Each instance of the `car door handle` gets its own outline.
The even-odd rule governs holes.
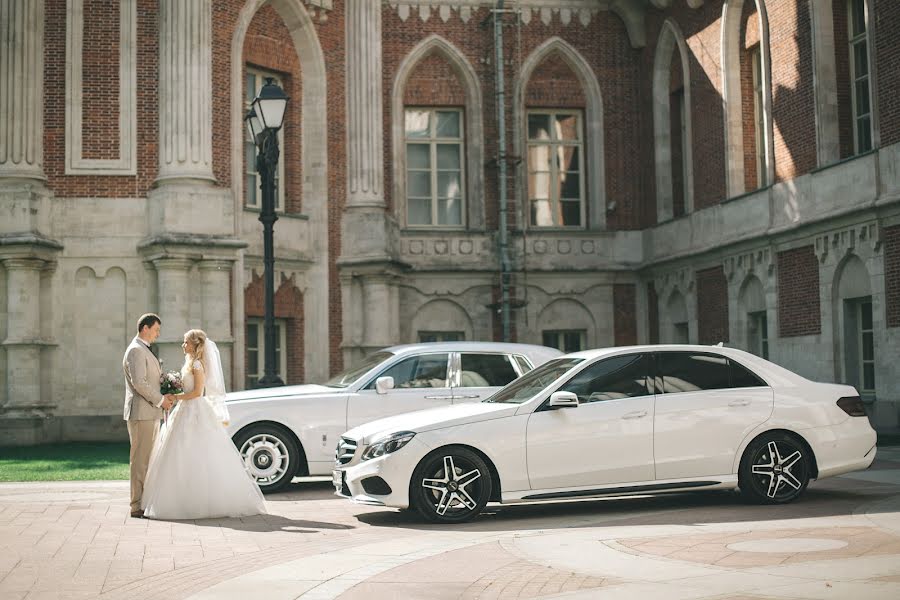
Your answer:
[[[423,398],[427,399],[446,400],[452,400],[452,396],[442,395],[440,396],[426,396]]]
[[[472,395],[467,395],[455,396],[452,398],[457,399],[476,399],[480,398],[480,395],[476,394]]]
[[[730,408],[731,407],[738,407],[747,406],[751,403],[750,402],[749,400],[735,400],[729,403]]]
[[[635,411],[626,414],[622,416],[622,419],[635,419],[642,418],[647,416],[647,411]]]

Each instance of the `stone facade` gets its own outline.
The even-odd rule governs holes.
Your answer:
[[[508,210],[512,331],[517,342],[571,339],[589,347],[662,341],[719,342],[768,353],[770,359],[813,379],[875,386],[865,394],[875,426],[887,432],[900,429],[900,372],[892,358],[900,353],[900,77],[894,68],[900,46],[900,7],[890,0],[518,0],[503,15],[504,124],[498,123],[496,53],[490,0],[200,0],[185,3],[174,0],[1,0],[10,35],[0,45],[0,179],[0,429],[7,443],[122,437],[120,359],[140,313],[157,310],[164,321],[159,351],[167,369],[180,366],[180,334],[200,326],[220,343],[231,390],[243,388],[252,358],[247,322],[262,315],[262,235],[251,193],[257,183],[242,123],[249,75],[277,77],[291,98],[282,135],[282,206],[276,226],[276,316],[285,326],[286,382],[320,381],[371,350],[432,335],[496,340],[500,334],[498,227],[501,206]],[[459,113],[459,219],[427,226],[411,218],[415,162],[408,156],[406,108]],[[528,160],[567,159],[568,172],[555,172],[580,211],[575,224],[540,225],[535,188],[550,178]],[[870,106],[862,132],[852,82],[851,39],[865,42]],[[556,114],[572,127],[569,141],[552,147],[529,142],[529,116]],[[506,132],[507,198],[499,198],[498,138]],[[852,35],[851,8],[864,10],[867,32]],[[858,148],[861,134],[871,136],[871,150]]]

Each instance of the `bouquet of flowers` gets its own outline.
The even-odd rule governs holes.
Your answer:
[[[182,378],[180,372],[174,371],[170,371],[160,375],[160,393],[164,395],[169,394],[183,393],[183,387]]]

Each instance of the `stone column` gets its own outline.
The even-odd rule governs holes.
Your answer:
[[[161,359],[165,361],[164,370],[177,370],[182,365],[183,353],[180,347],[185,332],[198,324],[189,323],[190,311],[191,293],[199,293],[196,285],[191,286],[189,277],[194,261],[187,258],[176,258],[165,257],[154,259],[152,262],[157,271],[158,285],[158,297],[157,310],[162,322],[161,334],[157,342]]]
[[[833,23],[832,0],[810,0],[809,4],[812,26],[813,73],[815,104],[815,115],[817,150],[817,161],[819,166],[824,166],[837,161],[840,157],[838,122],[838,104],[834,30]]]
[[[7,383],[9,391],[8,400],[4,412],[26,412],[41,405],[41,362],[40,357],[43,344],[40,333],[40,274],[46,265],[46,261],[36,258],[10,258],[3,261],[7,274],[7,290],[8,316],[7,337],[3,342],[7,355]]]
[[[212,145],[211,4],[210,0],[160,0],[159,33],[159,168],[158,181],[170,179],[197,179],[214,180],[212,168]]]
[[[43,70],[44,4],[43,0],[3,0],[1,9],[3,21],[0,31],[0,77],[0,110],[0,177],[10,177],[45,180],[42,168],[43,146]]]
[[[231,295],[230,276],[233,262],[228,260],[202,260],[199,264],[202,301],[202,327],[207,334],[219,347],[227,390],[233,389],[231,380],[232,370],[233,338],[231,323]]]

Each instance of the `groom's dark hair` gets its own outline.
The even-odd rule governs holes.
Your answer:
[[[144,327],[148,328],[153,327],[154,324],[159,323],[161,324],[161,320],[159,316],[153,313],[147,313],[140,317],[137,323],[137,330],[139,334],[140,334]]]

